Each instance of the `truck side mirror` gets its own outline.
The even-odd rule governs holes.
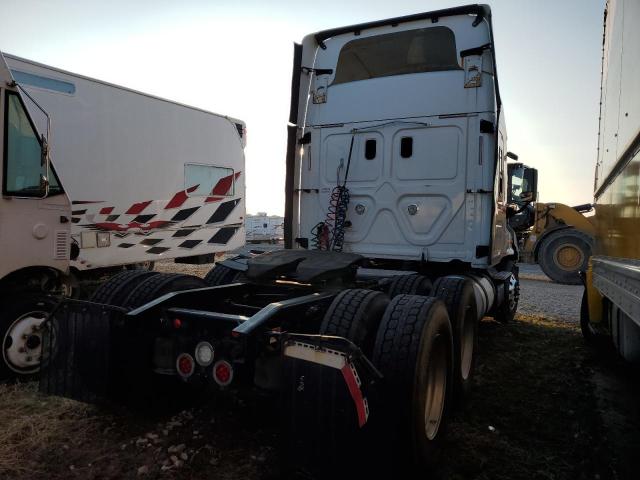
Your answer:
[[[44,135],[41,135],[41,165],[43,168],[43,172],[40,176],[40,188],[41,198],[47,197],[49,193],[49,178],[48,180],[50,159],[49,152],[49,147],[47,139]]]
[[[49,190],[49,182],[48,177],[41,173],[40,178],[40,187],[41,197],[44,198],[48,196]]]
[[[506,156],[511,159],[515,161],[517,161],[519,157],[518,156],[518,155],[512,152],[507,152]]]

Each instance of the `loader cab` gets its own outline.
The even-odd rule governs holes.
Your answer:
[[[510,163],[507,165],[508,175],[508,202],[509,206],[508,211],[509,225],[517,232],[526,231],[535,224],[535,206],[534,204],[537,200],[537,179],[538,173],[537,169],[527,166],[522,163]]]
[[[528,166],[521,163],[508,163],[508,175],[509,181],[508,186],[509,200],[509,204],[523,205],[526,203],[531,203],[537,201],[537,185],[538,173],[537,169]]]
[[[291,121],[297,128],[291,129],[289,139],[286,228],[291,246],[349,251],[374,259],[427,262],[461,261],[470,266],[485,267],[512,253],[505,212],[507,182],[506,167],[507,137],[498,87],[490,8],[476,5],[386,20],[320,32],[307,36],[297,50],[294,72]]]

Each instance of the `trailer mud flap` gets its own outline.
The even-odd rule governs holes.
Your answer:
[[[100,403],[111,395],[114,364],[114,343],[116,336],[114,332],[118,325],[124,323],[125,309],[88,302],[65,300],[59,304],[46,321],[42,347],[42,363],[39,388],[43,394],[61,396],[89,403]]]
[[[354,344],[343,338],[307,335],[285,335],[282,346],[284,375],[282,413],[284,430],[283,447],[289,468],[310,470],[315,473],[321,473],[329,465],[354,465],[363,452],[367,450],[366,433],[371,427],[369,420],[370,416],[371,400],[375,393],[375,382],[382,376]]]

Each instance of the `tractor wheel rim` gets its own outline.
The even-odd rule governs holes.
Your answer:
[[[431,355],[428,361],[426,376],[427,381],[424,419],[426,436],[428,440],[432,440],[437,436],[443,415],[445,402],[447,383],[447,349],[443,337],[439,335],[434,338]]]
[[[471,309],[467,308],[464,317],[462,329],[462,335],[460,353],[460,361],[461,375],[464,380],[468,380],[471,369],[474,351],[475,338],[475,319],[471,313]]]
[[[574,244],[563,244],[555,251],[555,262],[561,270],[569,271],[573,271],[582,265],[584,258],[583,252]]]
[[[48,312],[42,311],[33,311],[24,314],[17,318],[10,326],[4,336],[3,341],[3,359],[8,368],[17,373],[22,374],[29,374],[36,373],[40,368],[42,352],[42,337],[43,331],[42,324],[47,317]]]

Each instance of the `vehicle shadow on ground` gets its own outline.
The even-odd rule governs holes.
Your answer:
[[[480,345],[474,390],[462,409],[453,413],[443,457],[438,474],[439,478],[540,479],[618,478],[612,456],[603,437],[604,431],[593,381],[594,370],[600,359],[584,343],[577,326],[527,315],[519,315],[512,325],[502,325],[492,321],[482,321],[480,331]]]
[[[623,459],[614,456],[607,446],[607,425],[603,425],[603,396],[598,390],[611,387],[593,380],[599,375],[609,379],[612,367],[585,346],[576,326],[520,314],[512,324],[504,325],[484,320],[479,328],[480,343],[474,390],[463,406],[453,410],[442,453],[430,478],[447,479],[534,479],[626,478]],[[182,479],[253,479],[278,478],[278,412],[273,403],[260,398],[239,400],[230,395],[218,395],[180,409],[139,412],[92,407],[69,400],[38,395],[34,384],[0,385],[0,478],[25,479],[56,479],[60,478],[105,479],[163,478]],[[620,413],[617,404],[608,404],[611,417]],[[623,383],[636,380],[622,378]]]

